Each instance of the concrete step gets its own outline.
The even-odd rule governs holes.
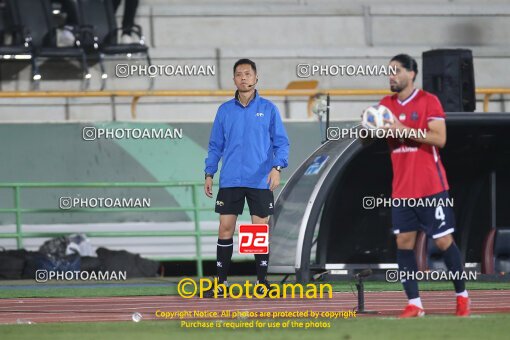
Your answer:
[[[204,75],[186,76],[160,74],[153,79],[154,89],[233,89],[232,74],[232,67],[236,60],[242,57],[250,57],[258,63],[259,80],[258,88],[271,88],[276,89],[285,88],[289,82],[301,79],[298,75],[298,65],[329,65],[329,75],[325,72],[319,73],[306,79],[318,79],[321,88],[383,88],[387,86],[387,76],[355,76],[335,74],[335,66],[359,65],[386,66],[391,57],[399,53],[408,53],[417,59],[419,66],[419,73],[416,85],[421,86],[422,63],[421,58],[422,52],[434,48],[430,45],[412,46],[398,46],[393,47],[355,48],[327,48],[323,49],[301,48],[289,49],[262,47],[246,49],[238,48],[226,48],[217,50],[212,48],[196,49],[184,49],[181,57],[176,49],[164,48],[155,48],[151,50],[154,67],[163,68],[168,65],[175,67],[193,66],[211,68],[215,72]],[[510,74],[501,71],[507,69],[510,61],[510,47],[495,47],[461,46],[472,49],[474,57],[476,87],[506,87],[510,82]],[[43,79],[40,84],[40,90],[80,90],[81,82],[78,73],[65,73],[63,62],[49,62],[42,69]],[[131,76],[127,78],[119,78],[115,76],[117,65],[127,64],[132,65],[146,65],[145,59],[134,59],[129,60],[118,57],[108,59],[105,63],[109,76],[106,89],[148,89],[150,84],[150,76]],[[5,62],[0,65],[4,81],[0,84],[2,91],[30,90],[30,68],[27,62],[24,68],[12,68],[11,62]],[[90,90],[99,90],[101,86],[99,67],[96,65],[91,68]],[[48,80],[48,76],[58,74],[58,78],[54,76]]]
[[[432,44],[436,46],[446,46],[471,45],[490,46],[507,45],[509,39],[506,33],[509,29],[510,4],[502,0],[485,4],[468,1],[439,1],[428,3],[423,1],[386,3],[382,1],[350,2],[321,1],[312,5],[301,2],[265,2],[235,6],[227,2],[213,5],[199,3],[153,4],[139,7],[137,22],[142,25],[151,46],[180,48],[185,47],[250,47],[256,45],[271,47],[304,47],[323,48],[333,46],[386,46],[397,42],[403,45]],[[249,39],[241,39],[238,33],[240,28]]]
[[[43,99],[31,99],[11,101],[6,105],[6,99],[0,99],[0,119],[1,123],[18,122],[62,122],[67,121],[96,122],[116,120],[121,121],[132,121],[130,102],[126,99],[116,99],[115,106],[105,102],[103,98],[71,99],[67,105],[54,101]],[[137,107],[137,121],[180,122],[213,121],[219,105],[229,98],[174,98],[148,98],[141,99]],[[368,96],[355,98],[332,97],[331,104],[331,120],[342,121],[357,121],[361,113],[368,106],[377,104],[381,96]],[[282,98],[268,98],[276,104],[283,118],[294,120],[317,120],[317,117],[307,117],[307,99],[292,98],[287,105]],[[507,112],[510,108],[510,96],[495,95],[489,106],[489,112]],[[479,95],[477,105],[477,112],[483,112],[483,98]],[[28,105],[27,101],[32,101]]]

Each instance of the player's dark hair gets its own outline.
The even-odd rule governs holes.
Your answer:
[[[255,74],[257,73],[256,63],[249,59],[243,58],[244,59],[239,59],[234,65],[233,69],[233,73],[235,74],[236,68],[240,65],[246,65],[244,64],[250,65],[253,70],[254,70]]]
[[[413,82],[416,78],[417,73],[418,75],[418,68],[416,60],[410,56],[406,54],[398,54],[391,59],[391,61],[396,61],[400,63],[406,70],[415,72],[415,77],[414,75]]]

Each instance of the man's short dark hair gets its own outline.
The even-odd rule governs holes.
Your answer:
[[[391,61],[396,61],[400,63],[406,70],[415,72],[415,77],[414,75],[413,82],[416,78],[417,73],[418,75],[418,68],[416,60],[410,56],[406,54],[398,54],[391,59]]]
[[[256,74],[257,72],[256,63],[249,59],[243,58],[244,59],[240,59],[234,64],[233,71],[234,75],[236,71],[236,68],[240,65],[246,65],[244,64],[250,65],[252,69],[253,69]]]

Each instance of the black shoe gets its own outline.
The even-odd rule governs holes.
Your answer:
[[[257,295],[262,296],[266,293],[264,297],[268,298],[277,296],[280,297],[280,293],[278,292],[278,288],[271,286],[271,284],[266,280],[262,281],[257,281],[257,284],[263,285],[266,287],[266,291],[263,287],[257,287],[256,290]],[[277,295],[275,292],[276,290],[278,293]]]
[[[219,286],[219,283],[218,286],[216,290],[216,297],[215,295],[215,291],[214,287],[208,290],[203,293],[203,298],[224,298],[228,297],[228,291],[225,292],[225,297],[223,288]]]

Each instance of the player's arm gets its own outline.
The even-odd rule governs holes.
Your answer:
[[[280,171],[276,170],[274,167],[284,168],[288,166],[288,160],[290,143],[284,126],[279,113],[278,109],[274,106],[271,119],[272,119],[270,133],[273,146],[273,152],[274,156],[273,161],[272,168],[268,176],[267,181],[270,187],[269,188],[272,192],[280,183]]]
[[[445,147],[446,141],[446,131],[445,114],[439,99],[435,96],[431,95],[428,100],[426,112],[426,115],[428,123],[428,128],[425,132],[425,136],[421,137],[423,133],[419,134],[417,133],[421,131],[413,131],[407,136],[420,136],[420,138],[409,138],[412,140],[441,148]],[[414,130],[402,124],[399,120],[394,117],[395,124],[394,125],[397,129]]]
[[[428,129],[425,133],[425,137],[420,137],[408,138],[414,141],[431,145],[441,148],[445,147],[446,141],[446,125],[444,119],[431,119],[428,123]],[[395,117],[393,126],[390,128],[404,132],[406,136],[419,136],[423,135],[416,129],[413,129],[404,125]]]
[[[432,95],[428,101],[427,110],[426,109],[427,114],[428,128],[424,137],[425,138],[411,138],[415,141],[435,146],[441,148],[445,147],[446,141],[446,131],[445,114],[441,104],[437,97]]]
[[[225,142],[224,140],[223,125],[221,121],[221,113],[219,109],[215,118],[211,132],[208,149],[208,155],[205,161],[205,178],[204,191],[207,197],[212,197],[213,175],[217,172],[218,168],[218,164],[222,156]]]

